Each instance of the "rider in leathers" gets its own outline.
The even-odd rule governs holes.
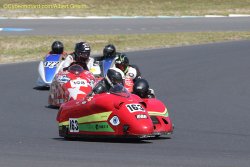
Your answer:
[[[76,43],[75,47],[75,51],[67,56],[63,65],[64,70],[67,70],[68,67],[73,64],[78,64],[82,66],[85,70],[89,70],[91,72],[96,76],[100,75],[100,68],[98,64],[94,63],[94,58],[90,57],[90,55],[91,49],[88,43],[84,42],[78,42],[80,43]]]
[[[90,96],[95,95],[93,94],[98,94],[108,92],[112,86],[113,87],[115,84],[119,84],[123,85],[124,75],[122,71],[116,68],[110,68],[107,72],[106,76],[99,82],[97,83],[90,94]]]
[[[144,98],[149,97],[147,98],[155,97],[154,90],[150,88],[148,82],[144,79],[142,79],[141,74],[138,67],[134,65],[129,65],[129,60],[125,54],[123,53],[119,53],[115,60],[115,66],[124,72],[125,78],[125,79],[129,78],[132,79],[134,84],[132,93],[134,93],[141,97],[142,98]],[[137,89],[141,87],[143,86],[143,89],[141,90]]]
[[[147,80],[143,79],[138,79],[133,86],[133,91],[132,93],[137,95],[142,98],[155,98],[155,94],[154,93],[152,90],[152,89],[149,88],[149,84],[148,84]]]
[[[103,50],[103,55],[98,57],[95,57],[95,60],[98,61],[102,61],[107,58],[112,58],[112,59],[116,57],[118,53],[119,54],[120,53],[116,52],[116,48],[113,44],[109,44],[105,46]]]
[[[129,78],[133,80],[134,84],[136,81],[136,80],[141,78],[141,74],[138,67],[134,65],[130,65],[129,62],[129,60],[127,56],[125,55],[127,54],[122,53],[118,53],[118,54],[115,59],[115,67],[120,69],[124,73],[125,77],[125,78]]]

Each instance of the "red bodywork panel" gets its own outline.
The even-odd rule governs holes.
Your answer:
[[[58,107],[63,103],[71,100],[84,99],[87,95],[89,93],[92,91],[92,87],[94,84],[96,79],[92,73],[86,70],[85,70],[80,73],[74,73],[66,71],[62,71],[57,74],[51,85],[48,103],[53,106],[58,106]]]

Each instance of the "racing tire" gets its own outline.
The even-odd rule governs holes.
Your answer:
[[[66,126],[62,126],[62,128],[63,129],[59,130],[59,136],[66,138],[68,137],[68,128]]]

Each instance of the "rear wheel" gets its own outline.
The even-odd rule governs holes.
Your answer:
[[[66,138],[68,137],[68,128],[66,126],[62,126],[61,129],[59,126],[59,136]]]
[[[48,100],[48,104],[51,105],[52,105],[52,100],[51,95],[49,95]]]

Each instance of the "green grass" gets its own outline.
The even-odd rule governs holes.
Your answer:
[[[65,50],[69,53],[73,51],[74,45],[77,42],[84,40],[90,43],[92,50],[92,54],[96,55],[102,53],[103,47],[107,44],[112,43],[116,46],[118,51],[122,52],[126,52],[130,51],[147,49],[168,47],[189,45],[210,43],[214,42],[229,41],[246,39],[250,39],[250,31],[248,32],[209,32],[175,33],[155,34],[113,35],[100,35],[78,36],[0,36],[0,62],[15,62],[35,60],[39,60],[43,58],[46,53],[50,50],[50,47],[53,41],[58,40],[62,41],[65,46]]]
[[[186,1],[182,0],[51,0],[35,0],[0,0],[0,16],[14,17],[21,16],[63,16],[67,15],[76,16],[112,16],[110,15],[128,16],[141,15],[146,16],[169,15],[179,16],[182,15],[227,15],[231,13],[238,14],[250,14],[250,0],[190,0]],[[28,5],[44,5],[55,4],[68,5],[68,7],[64,9],[60,8],[50,9],[40,8],[34,9],[30,9],[23,7],[22,8],[10,9],[5,7],[9,4]],[[81,5],[79,9],[75,8],[75,9],[72,8],[71,4],[76,5]]]
[[[110,16],[114,15],[119,16],[150,16],[171,15],[175,16],[188,15],[218,15],[239,14],[250,14],[250,0],[190,0],[186,1],[182,0],[35,0],[0,0],[0,17],[39,16]],[[199,44],[223,41],[246,39],[250,39],[250,32],[204,32],[200,33],[178,33],[129,35],[101,35],[79,36],[0,36],[0,62],[13,62],[35,60],[41,59],[50,49],[51,43],[55,40],[62,40],[68,52],[72,51],[75,43],[83,39],[90,43],[94,54],[100,54],[104,46],[109,43],[113,43],[117,46],[118,50],[124,52],[134,50],[178,46]],[[54,4],[63,6],[67,6],[67,8],[48,8],[41,8],[44,4],[48,6]],[[80,5],[79,8],[72,9],[72,5]],[[12,9],[7,7],[13,7],[13,5],[22,5]],[[40,8],[34,8],[35,6],[39,6]]]

